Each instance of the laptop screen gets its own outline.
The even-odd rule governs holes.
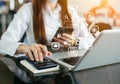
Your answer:
[[[102,32],[101,33],[94,43],[93,46],[93,48],[91,50],[87,51],[84,57],[77,65],[74,69],[76,71],[82,70],[86,69],[93,68],[106,65],[111,64],[117,63],[120,62],[120,50],[119,52],[120,48],[120,30],[116,30],[118,29],[114,30],[106,30]]]

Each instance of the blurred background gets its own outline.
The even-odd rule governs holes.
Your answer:
[[[78,7],[78,12],[81,14],[83,14],[95,6],[98,6],[100,4],[101,0],[68,0],[70,4],[76,4]],[[112,6],[120,15],[120,5],[119,0],[108,0],[110,6]]]
[[[95,26],[95,25],[99,26],[99,30],[101,31],[107,28],[108,29],[115,29],[120,27],[120,5],[119,0],[67,0],[69,1],[69,5],[74,7],[77,11],[80,16],[80,17],[84,17],[88,24],[88,27],[89,29]],[[26,3],[30,2],[32,0],[0,0],[0,37],[4,31],[5,33],[5,31],[10,23],[14,16],[14,15],[23,4]],[[106,3],[105,1],[107,1],[107,5],[108,6],[101,7],[100,4]],[[105,11],[107,10],[108,12]]]

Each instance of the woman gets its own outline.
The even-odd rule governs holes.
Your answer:
[[[94,40],[94,39],[88,31],[85,24],[79,17],[76,12],[73,8],[70,8],[68,11],[67,0],[32,0],[32,3],[25,4],[25,5],[21,7],[14,17],[14,18],[7,30],[3,35],[0,41],[0,53],[3,54],[7,54],[11,56],[17,57],[19,53],[20,54],[27,54],[27,55],[32,61],[35,58],[36,61],[43,61],[43,56],[46,56],[51,55],[51,52],[47,50],[46,44],[47,45],[49,45],[52,41],[53,38],[55,42],[56,41],[59,42],[64,45],[64,41],[68,42],[65,45],[69,46],[73,45],[76,41],[76,38],[79,39],[80,40],[79,44],[80,43],[79,47],[82,48],[87,48],[91,45]],[[79,29],[80,31],[78,36],[75,38],[73,35],[70,35],[65,33],[62,35],[61,39],[58,38],[54,38],[54,36],[59,27],[63,26],[66,27],[74,27],[75,24],[79,25]],[[26,39],[25,43],[21,43],[19,40],[21,39],[25,32],[26,32]],[[23,78],[22,76],[21,80]]]

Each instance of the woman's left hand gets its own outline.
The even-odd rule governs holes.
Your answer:
[[[58,38],[54,37],[54,41],[60,42],[61,43],[66,46],[70,46],[75,45],[76,41],[76,38],[72,37],[74,36],[66,33],[63,33],[61,37]]]

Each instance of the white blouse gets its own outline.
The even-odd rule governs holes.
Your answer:
[[[15,53],[17,48],[17,47],[22,43],[18,41],[21,39],[25,32],[26,32],[26,39],[25,43],[27,44],[31,44],[35,43],[33,29],[33,20],[32,18],[33,14],[32,7],[32,3],[30,3],[32,2],[28,3],[22,6],[19,10],[15,15],[13,20],[10,24],[8,28],[4,34],[2,36],[0,42],[0,54],[4,54],[3,55],[7,54],[13,56],[14,56]],[[80,40],[79,45],[80,50],[82,48],[83,48],[87,49],[93,42],[94,41],[94,37],[89,33],[84,19],[79,17],[79,16],[75,10],[73,9],[75,8],[69,7],[69,11],[72,17],[73,26],[76,31],[75,33],[74,31],[74,36],[75,36]],[[57,5],[56,9],[53,11],[52,12],[50,8],[47,8],[47,11],[43,10],[43,16],[47,38],[47,39],[50,44],[56,32],[61,25],[61,21],[59,15],[60,15],[59,13],[61,9],[60,5]]]

